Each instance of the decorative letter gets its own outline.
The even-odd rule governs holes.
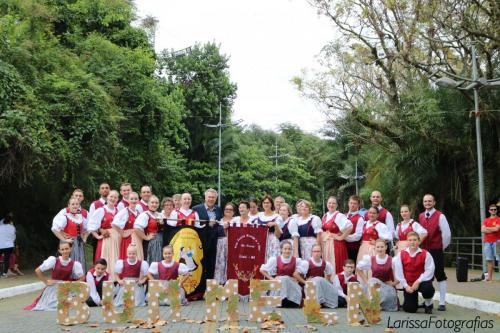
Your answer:
[[[364,316],[368,324],[376,324],[381,321],[380,312],[381,312],[380,301],[380,284],[376,283],[369,285],[369,295],[366,295],[361,286],[358,282],[351,282],[348,284],[347,311],[348,324],[356,326],[361,324],[361,316]]]
[[[112,281],[103,281],[103,290],[102,292],[103,296],[102,302],[103,316],[106,323],[115,323],[119,322],[124,323],[132,320],[134,316],[134,311],[135,303],[134,299],[135,291],[135,287],[136,281],[130,280],[124,280],[124,286],[125,290],[123,296],[124,307],[122,312],[120,313],[114,310],[113,299],[113,287],[114,285]]]
[[[89,308],[86,301],[89,296],[89,289],[86,283],[78,281],[79,282],[67,282],[59,283],[57,287],[57,298],[58,302],[57,309],[57,323],[61,325],[69,325],[82,324],[88,321],[90,314]],[[70,309],[75,309],[75,316],[69,316]]]
[[[156,323],[160,319],[159,304],[160,301],[167,299],[169,300],[170,308],[171,312],[168,321],[177,322],[181,317],[180,313],[181,311],[181,290],[178,280],[171,280],[167,281],[157,280],[149,280],[148,297],[148,306],[149,322]]]
[[[231,322],[239,322],[238,304],[239,300],[238,289],[238,280],[234,279],[228,280],[224,286],[220,286],[215,279],[207,280],[207,285],[205,294],[206,316],[206,321],[217,321],[218,308],[221,300],[223,301],[227,299],[228,303],[227,310],[227,319]]]
[[[262,296],[262,293],[268,291],[278,291],[281,287],[281,280],[260,280],[252,279],[250,282],[250,303],[249,301],[250,310],[249,321],[263,322],[267,319],[272,320],[281,320],[281,315],[274,311],[270,312],[265,312],[261,310],[263,306],[276,307],[281,305],[281,296]]]
[[[308,323],[322,323],[328,325],[332,325],[337,323],[338,317],[336,312],[320,312],[321,305],[316,301],[316,289],[315,285],[313,281],[307,281],[304,288],[305,294],[304,306],[303,310],[306,317]]]

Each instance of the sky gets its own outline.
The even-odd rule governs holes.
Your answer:
[[[326,119],[313,102],[302,97],[290,81],[295,76],[300,75],[302,69],[318,68],[315,58],[323,46],[333,39],[333,29],[327,18],[318,16],[315,9],[303,0],[135,0],[138,11],[138,15],[142,18],[148,15],[156,17],[159,21],[156,36],[156,50],[170,49],[179,50],[196,43],[215,42],[220,45],[222,53],[229,56],[229,69],[231,81],[237,84],[237,96],[233,109],[233,120],[242,119],[245,125],[256,124],[266,129],[275,130],[280,123],[289,122],[297,125],[303,130],[310,133],[317,133],[324,126]]]

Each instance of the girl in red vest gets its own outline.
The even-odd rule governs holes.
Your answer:
[[[146,306],[145,297],[145,285],[147,281],[147,275],[149,267],[148,263],[137,258],[137,246],[133,243],[127,248],[127,259],[123,260],[118,260],[115,265],[114,270],[115,278],[119,285],[116,297],[113,302],[115,306],[123,306],[124,284],[124,280],[131,280],[136,281],[134,298],[135,306]]]
[[[196,227],[201,228],[200,220],[199,216],[197,212],[190,208],[192,203],[192,198],[191,194],[187,193],[183,193],[181,196],[181,207],[172,212],[170,218],[167,222],[171,227],[187,225]]]
[[[109,277],[108,273],[106,271],[107,267],[107,263],[105,259],[102,258],[98,260],[95,266],[88,271],[86,275],[86,282],[89,288],[90,292],[89,297],[86,302],[88,306],[93,307],[102,305],[102,294],[103,282],[108,281]]]
[[[96,253],[94,259],[95,264],[100,258],[104,258],[109,263],[107,269],[111,281],[114,280],[114,264],[119,257],[119,253],[121,237],[118,231],[112,227],[112,222],[115,216],[118,212],[116,205],[118,201],[118,193],[115,189],[109,192],[106,205],[96,210],[94,214],[90,219],[88,226],[89,230],[98,241],[97,242]]]
[[[338,297],[338,307],[347,307],[347,302],[346,300],[347,296],[347,291],[348,283],[353,282],[358,282],[357,277],[354,273],[355,267],[355,262],[351,259],[345,259],[343,266],[343,272],[337,273],[333,280],[333,284],[337,291]]]
[[[418,293],[420,292],[424,300],[425,313],[429,314],[432,313],[433,304],[432,301],[435,291],[432,283],[435,268],[433,259],[431,255],[428,251],[419,248],[420,241],[418,232],[409,232],[407,238],[409,247],[401,251],[399,255],[394,258],[395,275],[397,280],[399,280],[404,288],[404,301],[402,306],[404,311],[412,313],[416,312],[418,308]]]
[[[134,230],[139,240],[137,244],[138,246],[138,260],[146,260],[149,262],[159,262],[162,258],[163,236],[163,217],[157,210],[159,206],[159,199],[154,195],[150,195],[148,203],[148,210],[141,213],[134,222]]]
[[[300,306],[302,299],[302,290],[299,284],[293,275],[296,270],[299,259],[293,256],[292,255],[292,247],[290,241],[284,241],[281,245],[281,255],[279,256],[269,258],[267,262],[261,266],[260,271],[265,278],[271,280],[281,280],[281,288],[277,291],[270,292],[272,296],[280,296],[282,300],[282,306],[293,306],[295,307]]]
[[[181,300],[182,304],[187,305],[187,301],[185,297],[185,292],[182,286],[184,281],[189,275],[189,268],[184,263],[180,263],[174,260],[173,256],[174,254],[174,250],[172,245],[167,245],[163,247],[163,261],[159,262],[153,262],[150,266],[148,272],[148,279],[151,280],[158,279],[164,281],[175,280],[181,277],[180,283],[181,289]],[[168,299],[163,299],[165,300],[160,300],[160,305],[170,305]]]
[[[323,258],[328,262],[332,264],[335,269],[335,273],[343,271],[343,263],[348,257],[347,248],[345,238],[351,233],[353,226],[350,220],[348,220],[346,216],[337,210],[338,205],[336,197],[332,196],[328,198],[327,204],[328,212],[322,217],[322,228],[324,231],[322,234],[322,238]]]
[[[317,244],[312,247],[311,259],[307,260],[301,260],[294,275],[297,280],[303,284],[304,284],[308,281],[312,281],[314,283],[316,292],[315,297],[320,305],[330,308],[336,308],[338,305],[338,297],[336,289],[331,281],[332,276],[334,273],[333,265],[322,258],[322,250],[320,245]]]
[[[408,205],[402,205],[400,209],[400,213],[403,220],[398,224],[396,228],[395,235],[397,241],[396,245],[394,249],[394,254],[397,255],[401,250],[405,249],[408,245],[406,238],[408,233],[413,231],[418,233],[422,242],[427,235],[427,230],[424,228],[417,222],[412,219],[411,218],[412,213]]]
[[[362,240],[361,246],[358,252],[357,263],[362,259],[364,255],[372,256],[376,256],[375,247],[375,243],[377,239],[383,239],[387,241],[392,241],[392,235],[390,231],[386,225],[378,220],[379,211],[377,207],[372,206],[368,209],[367,214],[368,219],[363,227]]]
[[[70,198],[67,208],[63,209],[54,217],[51,230],[60,241],[65,241],[72,244],[72,250],[70,256],[73,260],[81,263],[84,271],[85,271],[85,255],[84,246],[88,236],[87,227],[87,211],[82,211],[80,208],[80,201],[76,198]]]
[[[139,214],[136,206],[139,200],[138,194],[136,192],[132,192],[128,194],[128,206],[120,210],[113,219],[112,226],[120,233],[121,239],[119,254],[119,259],[126,259],[127,255],[127,248],[132,242],[137,243],[134,238],[134,223]]]
[[[381,287],[380,288],[381,309],[384,311],[398,311],[398,302],[397,293],[395,287],[399,282],[394,277],[394,259],[386,253],[387,249],[386,240],[378,239],[375,244],[376,256],[370,256],[366,255],[357,263],[358,275],[367,284],[379,283]]]
[[[83,281],[84,275],[81,264],[79,262],[75,261],[70,258],[71,248],[71,244],[65,241],[61,241],[59,244],[59,252],[60,256],[56,257],[52,256],[46,259],[35,271],[37,276],[46,286],[39,297],[29,306],[25,308],[25,310],[44,311],[56,310],[58,302],[57,299],[58,283],[66,281]],[[52,269],[51,278],[49,279],[46,278],[43,273]]]

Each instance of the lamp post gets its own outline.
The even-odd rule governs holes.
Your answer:
[[[278,154],[278,136],[276,136],[275,147],[275,154],[267,157],[275,160],[275,186],[276,196],[278,193],[278,187],[277,183],[278,179],[278,159],[283,157],[287,157],[291,155],[287,153],[285,154]]]
[[[211,128],[218,128],[219,132],[218,141],[218,204],[220,207],[221,203],[222,190],[221,187],[221,157],[222,137],[222,128],[231,127],[231,126],[235,126],[242,122],[242,120],[239,120],[234,123],[226,124],[222,124],[222,105],[223,104],[219,103],[219,122],[216,124],[204,124],[204,126]]]
[[[477,158],[480,210],[480,225],[486,216],[484,181],[483,168],[483,161],[480,118],[479,101],[478,91],[481,87],[490,88],[500,88],[500,78],[488,80],[484,77],[478,78],[477,62],[476,55],[476,49],[473,43],[471,47],[472,59],[472,78],[468,78],[460,76],[440,70],[434,72],[431,76],[431,78],[438,86],[451,88],[468,91],[473,90],[476,134]],[[485,261],[484,252],[483,253],[483,272],[486,264]],[[484,240],[482,236],[482,244],[484,249]],[[441,73],[447,76],[439,75]]]
[[[358,181],[363,179],[366,177],[363,175],[358,175],[358,163],[356,158],[355,163],[355,174],[354,176],[342,174],[340,174],[340,177],[347,180],[355,180],[356,195],[359,195],[359,190]]]

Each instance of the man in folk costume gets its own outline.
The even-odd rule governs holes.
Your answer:
[[[378,221],[382,222],[382,223],[386,224],[392,236],[393,237],[394,237],[395,229],[394,220],[392,214],[385,208],[381,206],[381,203],[383,199],[380,191],[373,191],[370,196],[370,200],[373,206],[377,207],[379,211]],[[366,213],[365,212],[364,220],[366,221],[368,218],[368,214]],[[390,243],[389,246],[390,248]]]
[[[445,300],[447,284],[447,277],[444,270],[444,250],[449,246],[451,239],[451,231],[447,220],[444,214],[434,208],[436,202],[434,196],[430,194],[426,194],[423,198],[423,205],[426,210],[419,215],[419,223],[426,229],[428,233],[427,237],[421,245],[422,249],[426,249],[432,256],[435,266],[435,271],[434,275],[438,283],[440,295],[438,311],[446,311]]]
[[[332,275],[334,274],[334,270],[332,264],[322,259],[322,250],[320,245],[317,244],[312,247],[311,254],[311,258],[308,260],[300,260],[295,272],[294,277],[304,285],[307,281],[311,281],[314,283],[316,291],[315,296],[320,305],[330,308],[336,308],[338,305],[338,297],[336,289],[331,281]]]
[[[110,187],[108,183],[101,183],[99,187],[99,192],[100,198],[94,201],[90,206],[88,213],[89,218],[91,218],[95,211],[99,208],[103,207],[106,203],[106,199],[110,191]]]
[[[102,294],[103,282],[108,281],[109,277],[108,273],[106,272],[107,268],[107,261],[101,257],[97,262],[96,265],[89,270],[86,275],[86,282],[90,290],[89,297],[86,302],[88,306],[93,307],[102,305]]]
[[[147,185],[143,185],[140,190],[140,200],[138,205],[137,208],[140,213],[147,211],[148,211],[148,205],[149,199],[152,195],[152,191],[151,187]]]
[[[333,284],[337,291],[338,297],[338,307],[347,307],[347,301],[348,283],[353,282],[358,282],[357,276],[354,273],[355,268],[355,264],[354,260],[350,259],[346,259],[343,266],[343,271],[337,274],[336,275],[333,280]]]
[[[363,229],[365,222],[362,214],[360,214],[359,210],[361,203],[361,198],[356,195],[351,195],[348,202],[349,209],[349,213],[345,214],[351,222],[353,226],[351,232],[345,239],[348,254],[348,258],[355,261],[357,258],[359,248],[361,244],[361,240]]]
[[[120,187],[120,194],[122,198],[120,202],[118,203],[117,208],[119,211],[129,206],[129,194],[133,191],[130,183],[122,183]]]

